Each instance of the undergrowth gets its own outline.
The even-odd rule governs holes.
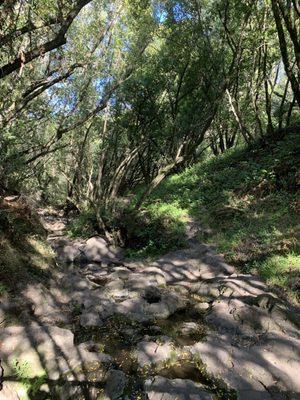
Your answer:
[[[139,213],[129,209],[125,214],[126,216],[123,220],[123,228],[125,240],[126,252],[126,256],[133,258],[155,257],[156,256],[172,250],[185,246],[185,229],[187,216],[186,211],[179,208],[172,204],[160,203],[154,203],[149,205]]]
[[[7,293],[14,294],[19,293],[19,290],[25,287],[28,282],[35,281],[44,281],[48,276],[50,266],[54,265],[54,254],[50,247],[46,241],[46,234],[37,217],[29,208],[20,201],[10,201],[0,200],[0,295]]]
[[[114,211],[107,209],[102,211],[101,214],[105,224],[109,229],[111,236],[115,238],[118,244],[125,248],[125,256],[131,258],[151,258],[169,251],[182,247],[186,244],[185,239],[185,230],[187,218],[187,211],[180,208],[173,204],[160,203],[160,202],[150,204],[139,212],[130,205],[122,202],[114,207]],[[96,234],[104,234],[99,229],[95,215],[92,210],[86,210],[71,221],[68,230],[68,235],[72,238],[79,236],[85,238],[90,237]]]
[[[299,300],[300,276],[300,248],[299,244],[300,220],[299,216],[300,206],[299,190],[300,180],[300,138],[296,135],[289,135],[281,141],[270,145],[266,148],[256,147],[231,150],[221,156],[212,158],[187,169],[181,173],[173,175],[166,179],[151,196],[144,208],[146,210],[156,207],[173,207],[178,215],[188,213],[200,222],[203,229],[198,239],[203,242],[216,244],[219,251],[223,253],[227,261],[239,267],[243,272],[257,271],[268,283],[284,290],[294,300]]]

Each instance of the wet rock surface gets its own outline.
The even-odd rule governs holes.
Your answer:
[[[256,276],[240,274],[209,247],[197,243],[191,235],[189,249],[172,252],[151,263],[123,261],[121,250],[109,245],[104,239],[97,237],[86,240],[69,240],[64,234],[66,221],[61,217],[50,216],[44,223],[49,232],[49,239],[58,256],[58,268],[46,285],[40,283],[28,285],[15,301],[4,299],[0,302],[1,327],[0,334],[1,363],[4,368],[4,387],[0,394],[0,400],[17,399],[25,392],[34,388],[36,398],[63,399],[148,399],[152,400],[181,399],[239,399],[294,400],[300,398],[300,349],[299,312],[275,296]]]

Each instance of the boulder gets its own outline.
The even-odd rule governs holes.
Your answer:
[[[208,311],[210,307],[210,304],[207,302],[202,302],[195,304],[193,308],[194,311],[198,313],[204,313]]]
[[[86,241],[86,243],[82,250],[81,261],[92,263],[99,263],[103,262],[107,264],[112,261],[118,261],[122,256],[122,250],[109,244],[104,238],[100,237],[92,237]]]
[[[55,251],[57,254],[58,258],[61,262],[68,263],[72,263],[79,259],[81,257],[82,251],[84,247],[84,242],[81,240],[70,240],[64,237],[60,238],[51,240],[51,246]]]
[[[111,360],[110,356],[99,353],[92,353],[88,351],[84,345],[74,346],[74,335],[70,330],[64,329],[54,326],[40,326],[37,324],[33,323],[25,327],[21,326],[10,326],[1,330],[0,339],[2,344],[1,351],[2,356],[1,360],[7,377],[14,373],[16,358],[20,365],[30,365],[27,372],[29,378],[39,376],[46,373],[50,379],[58,379],[63,376],[79,377],[79,371],[84,371],[89,365],[94,364],[100,367],[102,362],[106,363]]]

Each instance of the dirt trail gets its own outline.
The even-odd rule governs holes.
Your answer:
[[[66,239],[64,232],[67,221],[57,214],[46,214],[41,211],[44,223],[49,232],[49,240],[58,255],[58,269],[46,285],[37,284],[28,287],[20,294],[25,308],[17,323],[5,325],[0,332],[1,354],[5,371],[4,389],[0,393],[0,400],[17,399],[27,391],[30,399],[148,399],[152,400],[241,399],[245,400],[300,399],[300,330],[299,313],[280,300],[256,276],[240,274],[210,247],[196,242],[197,225],[191,223],[188,230],[189,248],[172,252],[150,263],[122,261],[120,250],[107,245],[101,238],[93,238],[88,241]]]

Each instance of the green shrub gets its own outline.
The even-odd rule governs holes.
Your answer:
[[[96,231],[97,233],[97,222],[95,214],[93,210],[89,209],[82,212],[71,220],[70,224],[68,227],[68,235],[71,237],[81,237],[85,238],[86,237],[90,237],[95,234]]]

